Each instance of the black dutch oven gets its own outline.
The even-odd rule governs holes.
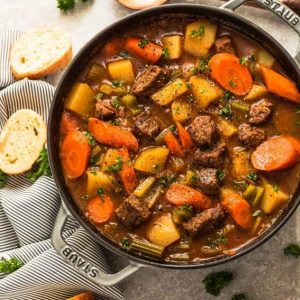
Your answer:
[[[95,283],[107,286],[117,284],[142,267],[149,266],[178,269],[184,269],[203,268],[220,264],[239,257],[256,248],[266,241],[278,231],[287,221],[296,209],[300,202],[300,186],[297,190],[292,200],[273,225],[260,236],[239,248],[236,254],[231,256],[223,255],[187,264],[178,264],[160,261],[135,255],[124,251],[118,246],[98,232],[82,215],[72,198],[65,184],[59,154],[59,126],[63,105],[63,100],[82,69],[93,55],[98,52],[107,41],[113,37],[129,30],[139,24],[144,24],[169,16],[182,17],[186,16],[195,17],[204,17],[235,30],[246,36],[261,45],[275,57],[278,62],[289,70],[289,75],[295,82],[300,83],[300,46],[295,57],[291,57],[283,47],[267,33],[256,25],[242,17],[234,14],[234,10],[247,0],[232,0],[219,7],[213,7],[195,4],[184,4],[166,5],[134,13],[116,22],[99,33],[85,45],[75,57],[58,85],[51,107],[48,125],[48,147],[51,167],[54,179],[62,199],[62,206],[58,215],[52,236],[52,245],[67,263],[71,265],[80,273]],[[68,217],[74,217],[83,228],[99,243],[114,253],[129,260],[129,265],[116,274],[105,274],[89,261],[84,258],[84,254],[79,253],[68,245],[62,237],[62,229]],[[284,5],[275,0],[254,0],[259,4],[270,10],[288,24],[300,35],[300,17]]]

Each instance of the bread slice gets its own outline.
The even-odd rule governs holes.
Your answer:
[[[0,133],[0,169],[5,173],[12,175],[20,174],[31,169],[38,158],[40,153],[43,148],[46,141],[46,125],[41,116],[32,110],[24,109],[19,110],[11,116]]]
[[[68,300],[94,300],[94,298],[92,294],[88,292],[84,293],[83,293],[75,296],[71,298],[66,299]]]
[[[29,31],[22,36],[12,45],[10,55],[10,63],[13,75],[17,79],[21,79],[27,77],[33,79],[44,77],[66,67],[72,58],[72,46],[69,34],[65,31],[59,28],[44,27],[35,30]]]

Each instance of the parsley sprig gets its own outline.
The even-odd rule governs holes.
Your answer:
[[[42,175],[51,176],[51,170],[49,165],[48,154],[46,148],[43,148],[38,159],[36,163],[36,165],[27,175],[27,177],[30,181],[35,182],[38,178],[42,176]]]
[[[15,271],[21,267],[23,266],[23,262],[16,258],[17,257],[13,257],[9,259],[7,259],[0,261],[0,273],[9,274]]]

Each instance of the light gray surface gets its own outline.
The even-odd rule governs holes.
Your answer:
[[[195,299],[207,300],[215,298],[206,294],[201,281],[208,272],[220,270],[230,270],[235,273],[236,279],[217,299],[230,299],[233,294],[243,292],[248,295],[249,299],[292,300],[300,299],[300,260],[283,256],[282,248],[291,241],[299,241],[300,216],[299,209],[296,213],[278,234],[262,246],[249,254],[232,262],[206,270],[171,270],[144,268],[123,284],[127,299],[137,300],[142,299],[166,299],[170,300]],[[103,28],[123,16],[127,15],[130,11],[120,6],[113,0],[95,0],[84,4],[80,3],[74,11],[66,14],[62,13],[57,9],[55,0],[0,0],[0,25],[9,28],[16,28],[25,29],[43,25],[60,26],[69,31],[72,37],[75,53],[95,34]],[[238,12],[269,32],[279,41],[283,44],[290,53],[294,53],[298,42],[296,35],[292,30],[268,12],[251,8],[252,9],[242,7]],[[118,268],[126,262],[107,252],[108,258],[114,268]],[[194,2],[212,5],[217,5],[221,2],[210,0],[196,1],[169,1],[174,2]]]

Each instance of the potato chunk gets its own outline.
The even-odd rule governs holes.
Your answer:
[[[186,102],[188,101],[180,100],[176,100],[172,103],[171,108],[172,116],[174,121],[177,122],[183,122],[191,118],[192,116],[192,110],[191,106]]]
[[[246,95],[244,99],[247,101],[254,101],[259,99],[265,96],[268,92],[266,88],[267,87],[265,87],[261,85],[253,84],[252,88],[251,89],[247,95]]]
[[[153,101],[162,106],[169,104],[171,102],[186,92],[188,89],[185,81],[179,78],[169,83],[161,89],[152,95],[151,98]]]
[[[184,43],[184,50],[189,53],[195,56],[206,57],[209,55],[209,50],[214,43],[216,38],[217,26],[209,21],[204,19],[188,24],[186,28]]]
[[[150,224],[148,228],[147,234],[150,241],[155,244],[164,247],[166,247],[174,242],[180,238],[180,235],[177,229],[172,220],[171,214],[167,213],[162,215],[161,215],[153,220]]]
[[[231,122],[222,118],[218,118],[218,124],[220,128],[222,133],[227,137],[230,137],[237,133],[238,131],[237,127]]]
[[[118,80],[123,81],[129,84],[133,83],[134,79],[135,79],[133,67],[131,60],[125,59],[121,60],[120,60],[112,62],[108,64],[108,71],[113,80]]]
[[[169,150],[167,148],[163,147],[150,147],[146,149],[141,151],[138,156],[134,163],[134,167],[135,169],[146,173],[155,174],[160,173],[164,168],[164,166],[169,154]]]
[[[249,152],[244,148],[239,147],[235,147],[233,150],[232,156],[233,172],[236,179],[240,179],[250,173],[253,169],[252,165],[251,165],[249,156],[250,156]]]
[[[75,83],[71,89],[65,101],[65,107],[75,113],[84,118],[86,118],[92,115],[93,115],[95,107],[95,102],[93,98],[95,94],[94,90],[87,84],[85,83]]]
[[[272,68],[273,64],[274,66],[275,61],[274,57],[271,54],[264,50],[259,50],[256,55],[258,65],[259,64],[265,66],[269,68]]]
[[[97,170],[89,170],[86,172],[87,176],[87,194],[91,197],[96,195],[99,188],[103,188],[106,191],[113,191],[116,183],[114,177]]]
[[[199,105],[202,109],[206,109],[211,103],[217,101],[222,95],[222,90],[216,85],[212,82],[205,78],[197,76],[192,76],[190,79],[191,89],[194,96]]]
[[[182,37],[178,35],[173,35],[175,36],[166,36],[162,38],[163,47],[166,49],[168,56],[167,54],[167,59],[172,60],[180,58],[182,54],[183,49],[182,48]]]

